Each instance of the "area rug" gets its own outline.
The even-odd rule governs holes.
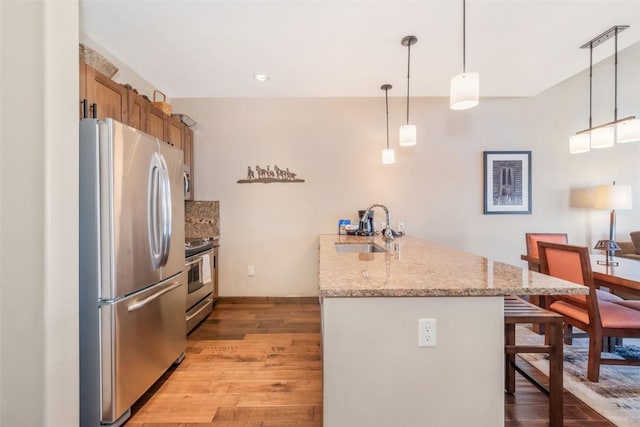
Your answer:
[[[573,345],[564,345],[564,388],[616,425],[620,427],[640,427],[640,366],[614,366],[602,365],[600,372],[600,381],[594,384],[586,379],[588,352],[588,344],[587,339],[574,339]],[[548,356],[541,354],[519,354],[523,359],[547,375],[549,371]],[[533,333],[529,327],[518,325],[517,332],[518,343],[534,343],[541,344],[544,340],[544,336]],[[617,348],[616,351],[621,354],[627,353],[633,357],[640,348],[640,340],[624,339],[624,348]],[[622,357],[617,354],[606,354],[610,357]]]

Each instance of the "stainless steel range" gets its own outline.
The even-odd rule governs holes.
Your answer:
[[[213,306],[218,294],[217,287],[217,272],[218,242],[218,238],[204,238],[200,239],[187,239],[185,243],[186,270],[188,278],[187,283],[186,312],[186,327],[187,333],[191,332],[194,328],[212,312]]]

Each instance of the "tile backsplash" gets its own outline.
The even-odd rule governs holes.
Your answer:
[[[220,216],[219,201],[185,201],[185,238],[216,237],[220,237],[220,231],[219,222]]]

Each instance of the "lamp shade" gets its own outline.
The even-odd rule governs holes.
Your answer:
[[[382,163],[385,164],[394,164],[395,162],[395,150],[391,149],[383,149],[382,152]]]
[[[399,130],[399,146],[411,146],[416,145],[417,135],[417,131],[415,125],[406,124],[401,126]]]
[[[596,128],[591,131],[591,148],[605,148],[610,147],[614,145],[614,127],[605,126],[607,127]]]
[[[617,143],[623,143],[640,141],[640,119],[632,119],[621,122],[617,126]]]
[[[602,185],[597,187],[596,192],[595,208],[598,209],[617,210],[632,209],[632,194],[630,185]]]
[[[582,134],[578,134],[574,135],[569,138],[569,150],[571,154],[583,153],[590,151],[590,136],[587,132]]]
[[[479,104],[479,74],[474,72],[465,72],[452,77],[450,84],[450,108],[454,110],[462,110],[471,108]]]

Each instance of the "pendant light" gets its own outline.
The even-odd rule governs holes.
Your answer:
[[[466,72],[466,0],[463,0],[463,72],[453,77],[450,82],[450,108],[454,110],[460,110],[469,109],[479,104],[479,74],[475,72]]]
[[[416,145],[417,137],[417,133],[416,126],[409,124],[409,101],[410,65],[410,52],[411,46],[417,44],[417,37],[412,35],[408,36],[405,36],[401,41],[402,46],[407,46],[408,50],[407,84],[407,123],[401,126],[399,132],[399,145],[404,146],[411,146]]]
[[[391,164],[395,163],[395,150],[389,148],[389,125],[388,114],[389,116],[388,109],[388,90],[392,88],[392,85],[388,84],[383,84],[380,89],[385,91],[386,118],[386,149],[382,150],[382,164]]]
[[[617,105],[617,77],[618,55],[618,34],[629,27],[628,25],[612,27],[603,33],[581,46],[581,48],[589,48],[590,52],[589,81],[589,128],[578,132],[569,139],[570,153],[580,153],[589,151],[589,148],[605,148],[613,146],[615,141],[622,143],[640,141],[640,120],[633,116],[626,117],[622,119],[618,119]],[[613,35],[615,42],[614,71],[614,121],[597,126],[592,126],[592,85],[593,63],[593,48],[610,39]]]

